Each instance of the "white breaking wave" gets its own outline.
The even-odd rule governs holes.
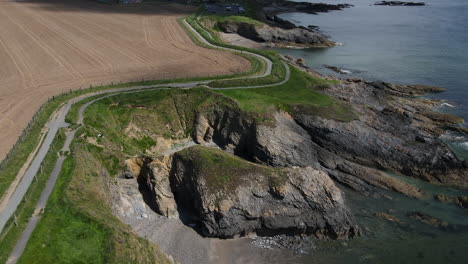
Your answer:
[[[460,146],[465,149],[468,150],[468,142],[463,142],[458,144],[460,145]]]
[[[448,103],[445,103],[445,102],[441,104],[441,106],[452,107],[453,107],[455,106]]]

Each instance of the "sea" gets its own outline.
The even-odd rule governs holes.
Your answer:
[[[326,75],[334,75],[344,78],[360,78],[405,84],[420,84],[444,87],[449,90],[442,93],[426,95],[430,98],[445,100],[438,110],[460,116],[468,121],[468,0],[425,0],[426,6],[417,7],[375,6],[375,0],[321,0],[329,4],[347,3],[355,6],[343,10],[317,14],[290,13],[279,16],[301,26],[314,25],[340,45],[332,48],[276,49],[281,53],[305,59],[307,65]],[[419,200],[388,192],[387,198],[370,198],[347,191],[346,198],[363,231],[364,235],[359,238],[346,241],[317,241],[314,247],[299,260],[303,263],[468,263],[468,210],[442,203],[430,197],[439,194],[468,196],[468,191],[430,184],[416,179],[388,172],[393,176],[419,187],[429,195],[427,199]],[[458,135],[450,135],[450,143],[452,148],[461,159],[468,159],[468,138]],[[448,226],[437,228],[423,223],[409,216],[415,210],[448,222]],[[398,217],[399,223],[381,220],[374,216],[375,212],[382,212]],[[330,70],[324,65],[333,65],[351,73],[344,75]]]
[[[460,116],[468,121],[468,0],[425,0],[426,6],[374,6],[375,0],[313,0],[309,2],[322,2],[332,4],[347,3],[355,6],[341,10],[318,14],[288,13],[279,16],[301,26],[318,26],[320,30],[341,45],[330,48],[288,49],[278,49],[279,53],[292,55],[297,58],[304,58],[307,65],[326,75],[337,75],[343,78],[361,78],[405,84],[420,84],[445,87],[449,90],[443,93],[428,95],[428,97],[447,101],[438,110]],[[463,159],[468,158],[468,138],[452,135],[451,146],[458,156]],[[325,67],[325,65],[331,65],[350,72],[350,74],[339,74]]]

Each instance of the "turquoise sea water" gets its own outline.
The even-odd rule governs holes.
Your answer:
[[[318,26],[335,41],[344,45],[331,48],[309,49],[277,49],[282,53],[305,59],[308,65],[324,74],[337,75],[344,78],[362,78],[407,84],[420,84],[447,87],[448,91],[440,94],[428,95],[432,98],[445,100],[455,107],[443,106],[439,110],[459,115],[468,121],[468,0],[426,0],[427,6],[421,7],[397,7],[373,6],[374,0],[324,1],[328,3],[347,3],[356,5],[348,9],[316,15],[298,13],[284,14],[280,16],[302,26],[314,25]],[[468,191],[432,185],[415,179],[393,174],[392,175],[419,187],[428,193],[428,198],[423,200],[412,199],[392,192],[387,193],[390,198],[368,198],[349,191],[346,196],[351,207],[365,233],[363,237],[344,242],[318,242],[311,255],[305,256],[300,260],[305,263],[468,263],[468,211],[457,207],[439,202],[431,198],[438,193],[468,196]],[[445,229],[439,229],[419,222],[406,215],[413,211],[420,211],[448,222],[452,227]],[[453,144],[454,149],[461,158],[468,158],[468,138],[460,137]],[[393,223],[373,217],[374,212],[384,212],[400,218],[401,224]],[[352,72],[348,75],[340,75],[324,67],[324,65],[333,65]]]
[[[297,58],[304,58],[307,64],[325,74],[338,74],[324,67],[324,65],[333,65],[352,72],[348,75],[339,75],[341,77],[360,77],[373,80],[380,80],[397,83],[434,85],[448,88],[447,92],[429,96],[429,97],[446,100],[455,107],[443,106],[440,110],[458,115],[468,121],[468,0],[426,0],[426,6],[420,7],[402,7],[374,6],[375,0],[357,0],[339,1],[338,0],[310,1],[332,3],[348,3],[356,6],[339,11],[334,11],[317,15],[294,13],[279,15],[283,18],[302,26],[315,25],[337,42],[344,45],[331,48],[303,49],[279,49],[280,53],[293,55]],[[454,147],[463,158],[468,158],[468,139],[464,138],[454,143]]]

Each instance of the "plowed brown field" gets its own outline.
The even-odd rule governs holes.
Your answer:
[[[131,6],[112,6],[84,0],[31,0],[22,2],[0,1],[0,161],[12,146],[39,106],[52,96],[64,91],[103,84],[141,80],[220,75],[246,71],[250,65],[247,60],[226,52],[211,50],[196,46],[175,20],[190,13],[194,10],[183,5],[155,3]]]

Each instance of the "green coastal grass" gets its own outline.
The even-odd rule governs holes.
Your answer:
[[[212,107],[223,107],[235,104],[231,99],[204,88],[196,88],[191,90],[180,89],[162,90],[158,89],[112,96],[98,101],[89,106],[85,112],[85,130],[86,136],[96,138],[98,144],[118,146],[119,150],[116,154],[122,160],[124,155],[132,156],[145,154],[144,151],[158,144],[155,135],[172,140],[181,139],[189,137],[197,112]],[[103,133],[103,138],[97,138],[97,133]]]
[[[270,113],[274,110],[281,110],[289,112],[293,112],[299,110],[304,113],[323,117],[340,121],[350,121],[357,118],[357,114],[353,111],[351,106],[337,99],[319,92],[319,88],[335,83],[335,81],[330,81],[320,78],[311,76],[299,70],[294,67],[290,66],[291,75],[289,81],[284,84],[272,87],[248,89],[223,90],[216,91],[227,96],[237,101],[241,109],[247,112],[252,112],[262,114]]]
[[[57,153],[62,147],[65,140],[65,136],[62,129],[60,130],[53,142],[44,162],[42,172],[38,173],[36,180],[33,180],[23,200],[18,207],[15,213],[17,226],[12,218],[8,221],[0,235],[0,263],[5,263],[7,259],[28,222],[30,217],[34,211],[36,204],[55,165],[57,158],[58,158]]]
[[[64,163],[63,168],[48,202],[46,210],[31,237],[23,254],[18,263],[169,263],[165,255],[160,252],[158,247],[135,235],[128,226],[122,223],[113,214],[108,205],[109,194],[106,185],[107,177],[102,165],[104,159],[99,148],[91,145],[82,140],[76,139],[72,146],[73,155],[67,158]]]
[[[276,184],[283,182],[285,178],[277,168],[268,167],[252,163],[221,150],[202,146],[193,146],[177,153],[176,156],[186,163],[190,165],[197,174],[204,178],[209,192],[216,193],[229,193],[235,191],[236,187],[252,180],[252,175],[262,175],[270,182]]]
[[[262,22],[246,16],[228,15],[205,15],[204,18],[209,19],[215,21],[222,22],[231,21],[247,23],[252,24],[256,26],[263,26],[265,23]]]

